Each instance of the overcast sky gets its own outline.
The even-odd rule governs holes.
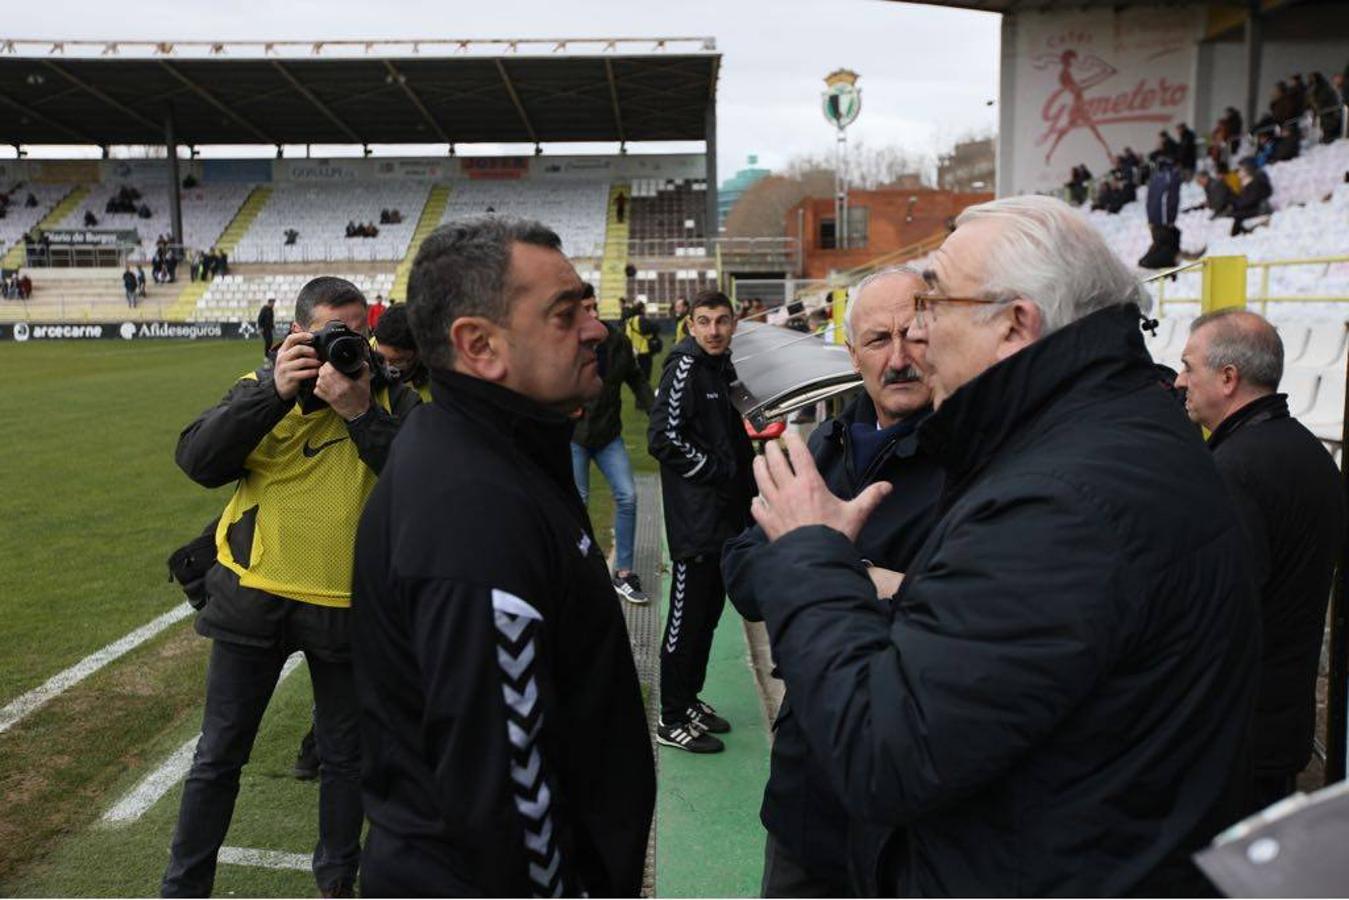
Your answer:
[[[747,154],[757,153],[763,166],[778,167],[797,154],[832,151],[833,136],[819,109],[824,74],[843,66],[860,73],[864,108],[848,135],[871,146],[893,145],[928,155],[969,133],[991,133],[996,126],[996,106],[987,105],[998,93],[999,19],[997,15],[878,0],[678,0],[672,2],[519,0],[228,0],[218,3],[140,0],[130,6],[98,0],[73,0],[63,3],[7,3],[0,37],[48,39],[219,40],[712,36],[723,56],[719,89],[719,174],[724,179],[744,165]],[[568,145],[546,144],[545,152],[568,153]]]

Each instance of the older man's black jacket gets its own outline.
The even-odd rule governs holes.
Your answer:
[[[371,496],[358,531],[353,596],[353,651],[362,719],[364,800],[373,827],[361,867],[366,896],[579,896],[636,896],[641,887],[648,830],[654,805],[654,764],[633,658],[605,562],[571,478],[568,420],[506,389],[467,376],[437,372],[433,384],[434,402],[408,418]]]
[[[920,443],[947,468],[938,521],[889,610],[878,604],[857,550],[843,535],[822,525],[798,529],[760,551],[760,595],[773,649],[807,737],[851,816],[906,829],[907,839],[881,860],[879,891],[907,896],[1180,894],[1207,889],[1188,857],[1238,814],[1249,786],[1248,741],[1258,672],[1259,617],[1240,527],[1212,459],[1175,403],[1158,384],[1131,306],[1116,306],[1069,325],[987,370],[951,395],[919,430]]]
[[[1254,736],[1254,766],[1258,775],[1293,776],[1310,761],[1315,721],[1315,686],[1332,576],[1343,543],[1346,521],[1345,500],[1340,473],[1319,440],[1288,413],[1286,394],[1272,394],[1251,402],[1224,420],[1210,436],[1209,446],[1251,540],[1250,558],[1262,606],[1263,652]]]
[[[679,560],[710,553],[719,558],[725,542],[750,525],[749,504],[755,492],[751,468],[754,452],[740,416],[730,401],[730,385],[737,379],[729,354],[709,355],[690,337],[677,344],[666,358],[657,397],[648,428],[648,452],[660,463],[662,492],[668,547],[671,559]]]
[[[867,522],[856,544],[861,555],[876,565],[904,572],[930,532],[943,475],[937,461],[919,448],[916,433],[910,432],[883,447],[865,472],[854,470],[850,427],[854,422],[876,426],[875,405],[862,393],[837,417],[822,423],[810,436],[808,449],[833,494],[849,500],[876,481],[888,481],[895,487]],[[821,764],[812,756],[799,720],[791,710],[790,697],[785,697],[776,720],[770,772],[760,813],[765,828],[789,851],[796,862],[839,883],[846,883],[849,819]],[[728,542],[723,554],[723,570],[730,600],[747,620],[761,621],[760,596],[762,582],[755,550],[767,544],[762,528],[755,526]],[[909,423],[916,427],[929,411],[922,411]]]

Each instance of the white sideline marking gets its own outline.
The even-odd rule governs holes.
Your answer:
[[[312,866],[312,858],[303,854],[225,846],[220,848],[217,862],[225,864],[256,867],[279,870],[292,870],[309,871]]]
[[[191,738],[176,750],[158,767],[144,778],[117,803],[104,814],[101,821],[106,824],[134,822],[142,816],[188,774],[200,734]],[[304,660],[303,654],[298,652],[291,655],[283,667],[277,682],[278,687]]]
[[[18,697],[0,710],[0,735],[59,695],[116,659],[149,640],[192,613],[192,608],[186,601],[153,620],[54,676],[42,685]]]

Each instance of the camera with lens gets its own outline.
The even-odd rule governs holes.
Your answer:
[[[322,328],[313,334],[310,344],[314,349],[320,362],[329,363],[342,374],[354,379],[360,376],[363,364],[369,360],[370,346],[366,339],[356,332],[349,329],[341,321],[330,321]]]

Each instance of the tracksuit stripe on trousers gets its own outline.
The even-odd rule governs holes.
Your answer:
[[[703,689],[714,634],[725,603],[725,594],[719,558],[708,554],[688,559],[674,561],[666,629],[661,651],[661,698],[662,720],[668,723],[681,722]]]

